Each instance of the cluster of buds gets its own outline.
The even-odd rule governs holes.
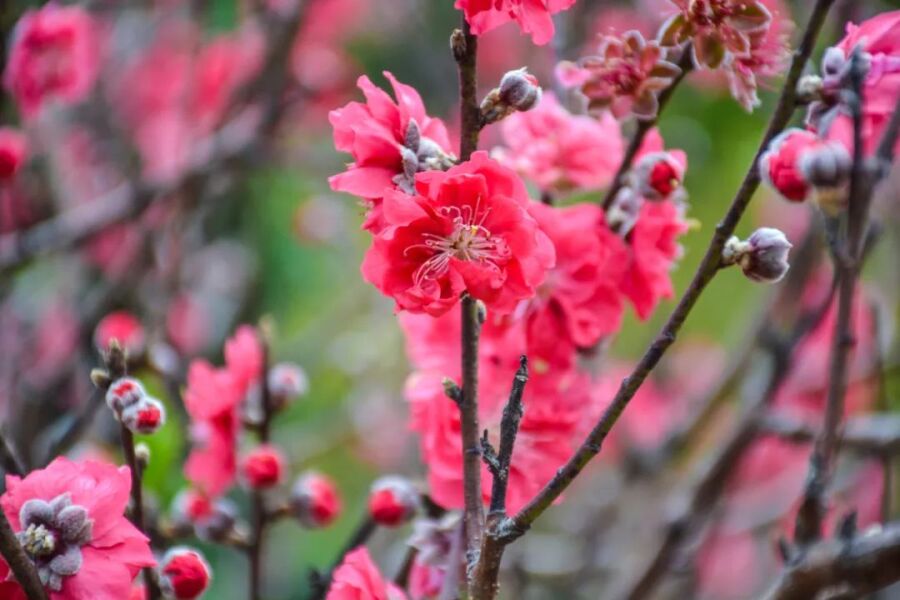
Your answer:
[[[371,487],[368,500],[368,508],[370,516],[374,522],[384,526],[395,527],[407,522],[416,514],[420,503],[420,494],[409,480],[403,477],[390,475],[382,477],[376,480]]]
[[[416,120],[411,118],[404,136],[404,144],[400,149],[402,160],[403,172],[393,178],[394,183],[405,192],[410,194],[414,193],[415,175],[420,172],[431,170],[447,170],[456,163],[456,157],[445,152],[438,143],[428,137],[421,134],[421,130]]]
[[[240,465],[240,472],[243,480],[250,489],[259,490],[272,488],[281,482],[286,468],[286,461],[281,451],[272,445],[264,444],[253,449],[242,458]]]
[[[28,147],[26,139],[22,133],[15,129],[7,127],[0,127],[0,183],[12,180],[26,160]]]
[[[536,77],[523,68],[509,71],[501,78],[500,85],[489,92],[482,101],[480,108],[483,123],[488,124],[500,121],[514,112],[532,110],[539,102],[542,94],[542,90]]]
[[[661,151],[648,153],[642,156],[625,178],[624,185],[620,188],[607,212],[606,220],[609,227],[623,237],[627,236],[637,221],[641,207],[645,201],[656,202],[671,200],[678,201],[685,195],[683,190],[684,166],[670,152]]]
[[[308,472],[298,477],[292,487],[289,502],[291,513],[300,523],[309,528],[319,528],[327,526],[337,518],[342,508],[342,503],[334,482],[326,476],[316,472]]]
[[[169,598],[177,600],[193,600],[200,597],[208,588],[212,577],[211,568],[201,553],[195,549],[184,547],[176,547],[169,550],[164,556],[159,566],[158,572],[161,591]]]
[[[759,161],[760,178],[787,200],[793,202],[801,202],[812,197],[827,214],[833,215],[844,207],[846,200],[846,189],[852,167],[852,160],[846,148],[840,142],[824,140],[812,132],[791,127],[773,139]]]
[[[165,424],[165,409],[162,403],[148,394],[141,383],[137,379],[129,377],[121,377],[110,384],[106,393],[106,403],[118,420],[133,433],[152,434]]]
[[[821,75],[805,75],[798,84],[798,96],[800,100],[809,103],[806,122],[820,132],[827,132],[836,117],[853,96],[851,78],[854,68],[858,70],[861,78],[872,69],[872,56],[863,51],[861,46],[856,46],[848,57],[842,49],[832,46],[824,52],[821,64]]]
[[[745,276],[752,280],[767,283],[774,283],[782,279],[789,269],[788,254],[792,246],[784,234],[780,230],[772,228],[759,228],[745,241],[740,240],[737,236],[733,236],[727,241],[722,254],[722,266],[728,266],[736,264],[740,266]]]

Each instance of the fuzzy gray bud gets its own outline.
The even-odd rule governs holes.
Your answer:
[[[722,254],[723,265],[738,264],[747,278],[755,281],[769,283],[774,283],[782,279],[789,269],[788,255],[792,245],[780,230],[772,228],[762,228],[755,230],[745,242],[734,236],[728,240]]]
[[[852,158],[846,148],[838,142],[833,141],[820,144],[803,152],[798,163],[798,168],[808,182],[816,188],[834,188],[839,187],[848,181],[852,167]]]
[[[501,101],[519,111],[527,111],[536,106],[540,99],[542,91],[535,76],[527,72],[525,67],[520,69],[509,71],[502,77],[499,88],[499,96]]]

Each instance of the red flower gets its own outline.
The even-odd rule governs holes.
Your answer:
[[[381,227],[380,200],[386,191],[398,185],[411,192],[415,173],[426,170],[448,168],[452,163],[448,134],[442,120],[427,116],[421,97],[415,89],[397,81],[391,73],[383,72],[393,87],[396,103],[386,92],[376,87],[365,75],[359,78],[358,85],[366,97],[366,103],[351,102],[339,109],[331,111],[329,118],[334,130],[334,141],[336,149],[352,154],[354,161],[345,172],[331,177],[329,182],[333,190],[353,194],[369,201],[373,210],[368,215],[365,228],[377,232]]]
[[[377,567],[372,561],[366,548],[362,546],[346,554],[341,564],[334,572],[326,600],[406,600],[406,596],[403,591],[385,579]]]
[[[79,6],[63,6],[51,3],[40,9],[26,12],[15,27],[7,68],[5,72],[4,83],[14,96],[24,114],[28,116],[34,115],[47,100],[54,99],[69,103],[78,102],[90,92],[99,70],[99,55],[95,27],[89,14]]]
[[[173,548],[167,552],[162,561],[160,568],[160,585],[167,595],[178,600],[193,600],[200,597],[208,587],[211,579],[211,569],[202,555],[196,550],[189,548]]]
[[[270,445],[263,445],[255,448],[243,457],[241,464],[241,473],[244,480],[251,489],[266,489],[277,485],[281,480],[286,469],[286,461],[280,450]]]
[[[481,35],[511,21],[517,22],[523,33],[530,34],[534,43],[541,46],[552,40],[555,30],[551,15],[572,7],[576,0],[456,0],[455,7],[463,11],[473,33],[477,35]]]
[[[526,338],[526,353],[536,369],[540,367],[539,360],[568,369],[573,364],[576,349],[590,348],[619,329],[623,311],[623,297],[619,287],[629,260],[626,244],[606,226],[602,208],[592,204],[580,204],[565,208],[557,208],[536,204],[531,207],[531,213],[554,244],[557,260],[534,297],[526,302],[514,313],[515,317],[523,319]]]
[[[671,280],[670,273],[673,263],[682,254],[678,239],[689,228],[684,220],[682,207],[671,201],[661,202],[644,202],[639,211],[637,220],[629,235],[631,255],[621,288],[622,293],[631,301],[640,319],[647,319],[662,298],[671,298],[674,292]]]
[[[191,419],[191,432],[194,444],[184,468],[185,477],[208,496],[217,497],[226,491],[234,482],[237,461],[236,446],[238,427],[237,409],[242,399],[242,391],[231,372],[224,369],[216,369],[204,360],[192,361],[189,369],[187,388],[184,395],[185,406]]]
[[[410,196],[394,190],[384,197],[384,214],[387,227],[375,237],[362,265],[363,276],[385,294],[394,298],[399,308],[436,315],[442,314],[454,306],[463,292],[482,300],[494,311],[509,312],[519,300],[530,298],[555,260],[552,244],[528,213],[529,200],[524,185],[513,172],[492,160],[483,152],[476,152],[469,161],[444,172],[434,171],[419,175],[416,180],[417,195]]]
[[[610,114],[604,114],[596,119],[586,116],[572,114],[563,107],[552,93],[544,95],[537,107],[527,112],[515,112],[503,121],[502,128],[505,147],[495,150],[495,157],[502,163],[514,169],[524,177],[533,180],[543,191],[562,192],[572,190],[591,190],[605,187],[611,182],[623,154],[623,142],[618,123]]]
[[[38,569],[51,600],[120,600],[129,596],[133,579],[142,568],[155,565],[148,539],[125,518],[124,513],[130,493],[131,477],[128,468],[90,461],[76,463],[63,457],[55,459],[47,468],[34,471],[23,478],[7,476],[7,490],[0,500],[0,504],[28,555]],[[4,598],[15,597],[17,585],[6,583],[0,585]],[[7,568],[0,558],[0,572]]]
[[[145,340],[144,329],[140,322],[133,314],[126,311],[116,311],[106,315],[98,324],[94,332],[94,345],[101,350],[106,350],[113,339],[118,341],[130,356],[137,356],[143,352]]]
[[[12,179],[25,161],[28,153],[28,144],[26,138],[19,130],[9,127],[0,127],[0,183],[5,182]]]

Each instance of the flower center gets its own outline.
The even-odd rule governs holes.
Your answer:
[[[423,234],[424,242],[413,246],[408,249],[419,248],[433,253],[416,271],[414,278],[415,285],[419,286],[427,280],[435,280],[447,273],[451,258],[479,263],[489,268],[499,270],[498,261],[508,258],[509,252],[504,240],[496,237],[483,225],[490,211],[485,211],[476,223],[477,203],[474,209],[470,206],[457,207],[453,206],[439,208],[437,214],[452,221],[452,231],[446,236],[430,233]]]
[[[27,528],[20,536],[21,544],[28,555],[34,558],[38,558],[50,556],[55,552],[57,544],[57,537],[55,533],[43,525],[31,523]]]

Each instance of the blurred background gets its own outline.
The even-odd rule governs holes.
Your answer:
[[[164,513],[185,483],[180,471],[189,445],[185,413],[176,403],[188,360],[201,355],[221,364],[223,342],[236,326],[270,316],[275,326],[271,355],[303,366],[310,378],[309,393],[278,415],[273,434],[297,474],[311,467],[334,478],[345,502],[342,515],[331,528],[309,531],[286,519],[271,530],[266,552],[267,598],[305,598],[310,568],[330,566],[363,514],[368,484],[381,473],[401,473],[420,481],[424,473],[402,395],[409,368],[392,303],[363,282],[358,269],[369,238],[360,229],[364,211],[354,198],[330,191],[327,180],[351,158],[334,151],[327,111],[362,97],[354,82],[363,73],[383,87],[383,69],[419,90],[429,111],[457,131],[457,77],[447,38],[460,19],[450,0],[307,0],[299,26],[279,55],[268,54],[281,29],[251,20],[253,3],[240,0],[89,1],[84,3],[101,24],[102,56],[97,85],[85,101],[25,118],[8,92],[0,96],[2,122],[27,132],[31,157],[12,183],[3,184],[0,208],[0,418],[28,464],[38,464],[51,441],[89,403],[89,372],[98,360],[92,335],[100,318],[115,310],[128,310],[143,324],[153,364],[138,373],[169,406],[169,424],[145,441],[153,452],[145,481],[156,509]],[[801,243],[814,221],[805,205],[789,205],[760,190],[738,233],[745,237],[758,225],[780,227],[795,241],[795,255],[809,246],[803,274],[777,288],[748,284],[735,269],[720,274],[693,312],[676,347],[652,378],[624,438],[527,537],[510,549],[504,574],[506,598],[595,598],[632,576],[655,552],[669,519],[680,514],[697,480],[767,376],[760,322],[788,330],[827,281],[816,235]],[[703,598],[747,598],[770,582],[781,566],[776,548],[802,487],[809,447],[800,441],[765,435],[729,473],[732,478],[710,503],[695,537],[677,551],[664,594]],[[684,253],[672,275],[677,296],[683,289],[751,160],[771,111],[777,79],[763,86],[761,107],[749,115],[731,98],[723,80],[700,74],[679,89],[659,126],[668,147],[686,151],[689,232],[681,238]],[[866,271],[866,293],[857,323],[867,344],[854,368],[853,414],[890,413],[900,399],[900,349],[894,331],[900,289],[897,178],[876,207],[883,231]],[[537,48],[511,24],[484,35],[479,42],[480,97],[508,70],[526,65],[549,90],[556,62],[589,52],[596,34],[635,28],[654,34],[667,2],[582,1],[557,17],[557,40]],[[888,493],[893,469],[889,456],[851,453],[842,463],[837,485],[841,506],[858,508],[863,526],[897,513]],[[669,299],[644,323],[631,314],[602,358],[609,381],[644,350],[673,305]],[[244,598],[245,559],[236,551],[201,542],[216,575],[210,599]],[[828,344],[808,342],[790,391],[804,407],[820,401]],[[857,2],[839,1],[822,37],[824,48],[842,37],[842,23],[900,6],[900,2]],[[386,573],[394,573],[403,559],[408,529],[376,531],[369,548]],[[117,457],[115,427],[104,411],[71,453]],[[40,2],[5,0],[0,7],[0,27],[7,50],[17,18]],[[85,217],[56,224],[21,247],[15,235],[76,211]],[[271,57],[283,74],[259,77],[262,93],[249,88]],[[810,3],[785,1],[782,7],[802,23]],[[482,134],[484,150],[503,143],[497,126]],[[272,14],[291,14],[292,0],[269,0]],[[231,496],[248,515],[249,497],[238,489]]]

